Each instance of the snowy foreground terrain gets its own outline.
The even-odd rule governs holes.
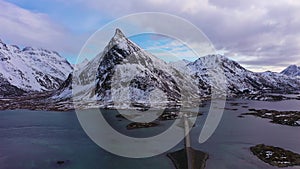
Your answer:
[[[280,73],[270,72],[257,73],[247,70],[236,62],[222,55],[208,55],[191,62],[185,60],[174,63],[167,63],[141,48],[133,42],[126,38],[118,28],[115,34],[102,52],[92,59],[73,66],[56,52],[28,47],[21,49],[13,45],[7,45],[0,41],[0,95],[1,109],[14,109],[19,108],[65,110],[76,108],[106,107],[119,108],[143,108],[156,107],[191,106],[195,104],[199,104],[202,100],[211,98],[212,94],[221,98],[230,97],[240,97],[261,100],[276,100],[289,99],[282,94],[300,91],[299,67],[292,65]],[[270,93],[278,93],[282,95],[274,95]]]

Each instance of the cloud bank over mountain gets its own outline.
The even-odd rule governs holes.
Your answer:
[[[122,1],[87,0],[78,0],[70,2],[56,0],[50,2],[46,1],[48,7],[40,7],[43,5],[31,5],[36,2],[29,0],[25,2],[17,1],[6,2],[1,0],[1,11],[0,18],[2,23],[9,23],[0,29],[1,36],[6,35],[6,41],[15,41],[16,39],[27,44],[35,46],[45,43],[58,50],[63,53],[67,53],[78,54],[74,51],[79,51],[80,47],[91,33],[110,21],[127,14],[131,14],[137,12],[165,12],[186,18],[202,30],[214,44],[217,49],[222,51],[228,56],[230,56],[246,67],[252,70],[259,71],[267,70],[280,71],[285,67],[291,64],[300,64],[299,56],[300,50],[300,40],[299,36],[300,20],[298,19],[300,14],[300,2],[296,0],[280,0],[273,2],[266,0],[241,1],[235,0],[177,0],[173,1],[167,0],[163,1],[153,0],[138,1],[134,0]],[[6,32],[14,26],[14,35]],[[55,7],[59,8],[55,12],[48,9]],[[80,16],[73,11],[79,11]],[[22,24],[24,29],[19,29]],[[38,40],[44,38],[43,42]],[[177,25],[170,25],[171,28]]]

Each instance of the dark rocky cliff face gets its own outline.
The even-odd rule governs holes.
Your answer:
[[[18,88],[12,85],[5,79],[1,77],[0,78],[0,97],[4,97],[19,96],[25,94],[23,93],[27,93],[25,91]]]

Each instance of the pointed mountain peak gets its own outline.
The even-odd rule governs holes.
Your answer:
[[[122,33],[121,29],[117,28],[116,27],[115,34],[119,34],[124,36],[123,31]]]
[[[113,37],[111,39],[107,47],[109,48],[109,49],[115,45],[119,44],[123,42],[123,43],[129,41],[123,33],[118,27],[115,31],[115,33]]]
[[[122,31],[118,28],[115,30],[115,36],[114,34],[113,39],[115,39],[126,38]]]
[[[116,46],[120,49],[127,51],[130,50],[141,50],[141,48],[133,42],[126,37],[121,30],[117,28],[114,35],[111,39],[107,46],[105,47],[104,52],[105,53],[109,51],[112,48]]]

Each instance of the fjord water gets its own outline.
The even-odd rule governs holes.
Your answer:
[[[81,169],[114,169],[118,168],[127,169],[173,169],[174,167],[170,160],[163,154],[155,157],[144,159],[131,159],[117,156],[107,152],[99,147],[89,139],[81,127],[74,111],[66,112],[36,111],[24,110],[8,110],[0,112],[0,169],[37,169],[41,168],[45,169],[56,168]],[[269,123],[269,120],[250,116],[243,118],[238,118],[237,116],[248,111],[249,108],[261,109],[286,110],[300,111],[300,101],[296,100],[290,100],[275,102],[236,100],[229,100],[226,105],[227,109],[215,133],[208,141],[203,144],[197,143],[199,135],[202,125],[205,120],[209,104],[199,110],[205,114],[199,117],[191,133],[192,143],[193,147],[202,151],[209,153],[209,158],[206,164],[206,168],[211,169],[269,169],[276,168],[261,161],[250,152],[249,147],[262,143],[274,146],[278,146],[295,152],[300,153],[300,128]],[[146,134],[157,134],[158,131],[162,131],[170,125],[171,121],[160,122],[161,126],[145,129],[140,129],[127,131],[125,127],[128,123],[128,121],[116,118],[114,111],[108,110],[104,113],[113,126],[130,135],[140,136]],[[171,152],[183,148],[183,143],[179,143]],[[111,144],[122,144],[122,140],[117,140]],[[64,165],[58,165],[57,161],[65,161]],[[230,103],[240,103],[236,105]]]

